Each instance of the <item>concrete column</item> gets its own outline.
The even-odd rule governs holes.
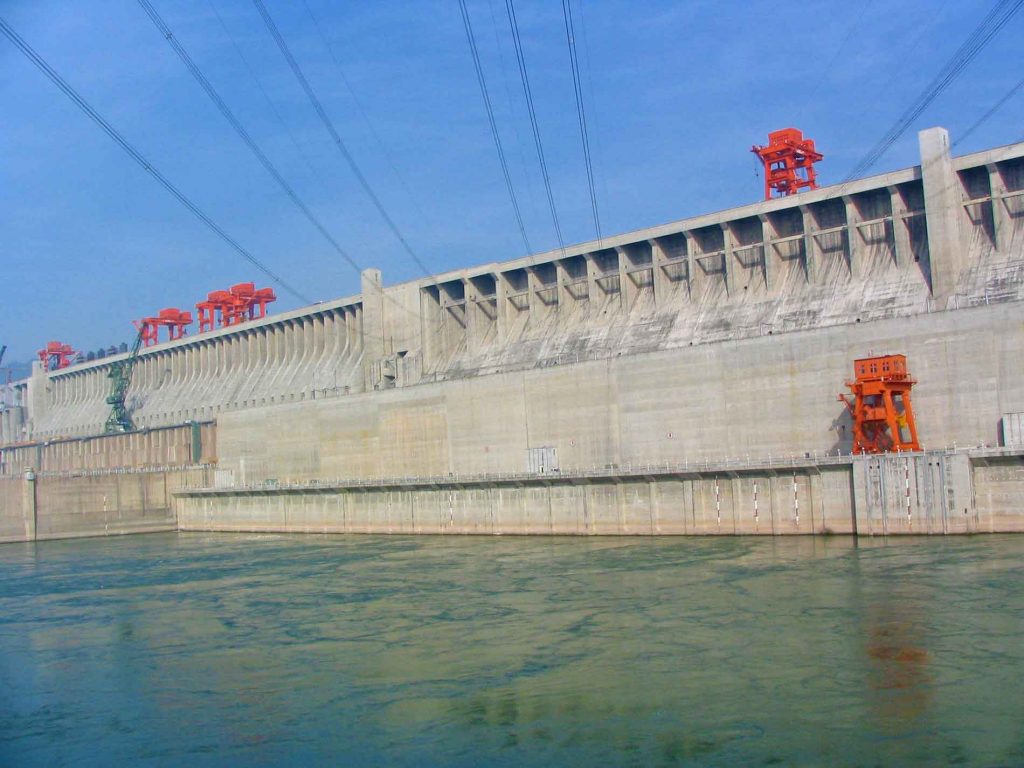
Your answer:
[[[598,279],[602,274],[595,262],[592,254],[584,254],[586,261],[587,269],[588,291],[591,303],[603,292],[598,283]]]
[[[697,289],[700,285],[702,278],[701,271],[695,258],[695,254],[697,246],[696,239],[691,232],[683,231],[683,235],[686,243],[687,259],[688,290],[691,297],[699,294]]]
[[[48,413],[49,409],[47,397],[47,388],[49,384],[49,377],[41,362],[37,360],[32,362],[32,372],[27,383],[26,401],[30,431],[35,431]]]
[[[623,248],[616,248],[618,258],[619,270],[620,295],[621,305],[624,312],[628,312],[635,301],[638,291],[636,286],[629,274],[629,270],[632,265]]]
[[[651,247],[652,261],[652,279],[655,307],[661,307],[667,303],[670,286],[669,280],[662,267],[663,263],[668,259],[664,249],[658,240],[653,238],[648,241]]]
[[[960,224],[962,204],[957,177],[953,168],[948,131],[937,127],[918,132],[921,161],[921,168],[927,228],[932,292],[938,307],[943,308],[955,291],[958,278],[967,263],[967,254],[963,242]]]
[[[723,264],[725,285],[727,294],[732,294],[736,288],[734,275],[735,269],[733,252],[736,244],[736,240],[729,222],[724,222],[720,224],[723,234]]]
[[[25,536],[25,541],[34,541],[37,537],[38,513],[37,509],[36,476],[34,469],[29,468],[24,474],[24,481],[22,506]]]
[[[844,195],[842,199],[844,203],[847,223],[847,244],[850,270],[853,277],[862,277],[864,272],[864,242],[857,225],[862,220],[852,196]]]
[[[384,356],[384,303],[381,273],[379,269],[366,269],[361,272],[362,324],[362,342],[364,351],[363,368],[364,389],[372,389],[371,380],[372,365]]]
[[[762,255],[766,290],[770,293],[774,291],[778,280],[777,275],[777,266],[772,242],[777,236],[776,230],[767,215],[761,213],[758,217],[761,223],[762,231]]]
[[[478,350],[481,333],[481,319],[478,315],[480,310],[477,304],[478,297],[475,286],[469,279],[462,279],[465,300],[463,306],[464,314],[466,345],[467,351],[472,353]]]
[[[813,283],[817,281],[820,264],[817,243],[814,234],[817,228],[814,217],[807,205],[799,206],[803,218],[805,273],[807,281]]]
[[[986,166],[989,176],[993,222],[993,232],[994,246],[997,251],[1006,251],[1010,241],[1012,222],[1005,205],[1006,186],[1003,178],[995,164],[987,164]]]
[[[894,259],[897,266],[901,268],[913,262],[912,248],[909,231],[905,218],[908,210],[902,195],[895,186],[888,188],[891,202],[893,235],[894,235]]]
[[[547,317],[554,308],[545,303],[538,294],[542,290],[546,287],[541,280],[532,267],[526,267],[528,281],[529,305],[529,314],[531,323],[540,322],[543,318]]]
[[[568,288],[568,284],[570,280],[568,273],[562,261],[559,260],[554,262],[556,270],[556,278],[558,301],[560,307],[564,306],[568,309],[576,302]]]
[[[508,298],[509,293],[507,280],[501,272],[494,273],[495,285],[496,315],[496,328],[497,340],[499,344],[507,339],[509,323]]]

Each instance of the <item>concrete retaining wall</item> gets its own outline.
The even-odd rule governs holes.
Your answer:
[[[840,466],[810,473],[803,467],[783,476],[772,472],[636,476],[607,479],[529,479],[415,487],[384,484],[378,487],[289,488],[258,491],[183,492],[177,497],[179,530],[319,532],[324,533],[609,535],[847,534],[855,532],[849,469]]]
[[[415,481],[397,479],[351,483],[185,490],[176,495],[179,530],[428,534],[642,535],[959,534],[989,532],[1024,532],[1024,454],[993,451],[942,451],[883,457],[830,457],[784,466],[735,462],[701,467],[653,466],[622,472],[432,478]]]
[[[24,541],[177,530],[172,495],[176,490],[209,485],[212,481],[211,469],[202,466],[165,468],[157,470],[102,472],[81,475],[59,474],[0,478],[0,542]]]
[[[0,476],[21,476],[28,468],[38,472],[69,472],[79,470],[107,470],[153,466],[173,466],[194,463],[210,463],[216,461],[216,426],[212,423],[194,423],[144,430],[128,434],[102,434],[90,437],[46,441],[21,444],[0,449]]]

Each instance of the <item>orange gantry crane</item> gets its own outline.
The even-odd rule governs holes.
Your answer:
[[[905,355],[888,355],[854,360],[855,379],[845,383],[855,397],[853,403],[842,393],[838,398],[848,408],[853,420],[853,454],[874,454],[890,452],[920,450],[910,393],[916,381],[908,374]]]
[[[800,129],[786,128],[769,133],[768,139],[769,143],[765,146],[754,145],[751,151],[759,157],[764,167],[764,192],[766,200],[796,194],[803,188],[816,189],[817,185],[814,164],[824,159],[823,155],[816,151],[814,141],[804,137]]]
[[[147,347],[157,344],[159,340],[159,329],[167,326],[169,340],[177,340],[187,335],[187,326],[192,323],[192,314],[187,311],[183,311],[177,308],[166,308],[159,311],[157,316],[144,318],[132,322],[141,336],[143,345]]]
[[[232,326],[250,320],[262,318],[266,315],[266,306],[276,300],[276,296],[272,288],[255,288],[254,282],[235,284],[229,290],[220,290],[209,293],[206,300],[196,304],[200,332],[212,330],[216,327]]]
[[[49,341],[45,347],[37,352],[38,358],[42,362],[44,370],[50,371],[63,369],[69,367],[74,357],[77,353],[70,345],[57,341]]]

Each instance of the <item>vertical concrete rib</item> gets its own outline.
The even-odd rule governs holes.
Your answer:
[[[1008,252],[1011,239],[1011,233],[1013,221],[1006,206],[1007,187],[1005,181],[996,164],[990,163],[985,166],[988,173],[991,196],[991,202],[993,221],[993,237],[995,250],[1001,252]]]
[[[858,225],[862,220],[853,197],[845,194],[842,198],[844,204],[847,227],[846,233],[847,253],[849,260],[851,275],[858,279],[864,277],[865,246]]]
[[[655,307],[660,308],[667,306],[670,292],[670,284],[667,276],[663,268],[667,255],[661,241],[656,238],[652,238],[647,241],[651,249],[652,277],[652,285]]]
[[[892,222],[894,245],[894,259],[897,267],[902,268],[913,262],[913,255],[907,219],[909,211],[905,198],[897,186],[889,186],[888,189],[892,214]]]
[[[509,316],[508,299],[509,289],[507,279],[501,271],[494,272],[496,308],[496,326],[497,340],[498,344],[504,343],[508,339],[509,325]]]
[[[361,338],[364,353],[363,366],[363,375],[364,389],[372,389],[371,379],[372,365],[384,356],[384,297],[380,269],[364,269],[361,274],[362,318]]]
[[[799,209],[802,215],[803,227],[804,261],[804,269],[806,281],[813,284],[818,282],[821,258],[818,247],[817,241],[814,235],[817,228],[813,213],[807,205],[800,205]]]
[[[938,307],[944,308],[955,292],[959,276],[966,266],[967,260],[960,224],[962,203],[960,197],[960,190],[953,167],[948,132],[943,128],[936,127],[919,132],[919,143],[931,276],[932,292]]]

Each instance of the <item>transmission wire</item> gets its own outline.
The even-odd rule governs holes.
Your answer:
[[[303,160],[312,175],[319,180],[324,189],[328,189],[328,184],[321,174],[320,170],[312,163],[293,132],[284,119],[281,113],[256,73],[254,68],[235,38],[212,0],[207,0],[207,3],[217,18],[220,26],[254,82],[283,130],[288,134],[289,138],[297,153]]]
[[[428,278],[435,279],[433,274],[411,247],[373,189],[332,122],[296,60],[262,0],[252,0],[266,26],[318,116],[362,188],[390,230],[399,241],[406,252],[425,274]]]
[[[357,95],[328,38],[324,32],[322,26],[306,0],[301,0],[305,10],[324,45],[331,59],[338,74],[359,114],[382,154],[393,175],[405,192],[414,207],[421,217],[425,218],[419,202],[394,161],[392,153],[381,137],[362,102]]]
[[[505,0],[506,11],[515,48],[521,81],[526,101],[536,150],[555,231],[558,241],[560,250],[564,252],[565,247],[551,185],[533,100],[526,67],[513,0]]]
[[[0,30],[12,43],[23,54],[45,75],[77,106],[91,119],[138,164],[185,207],[240,255],[286,291],[305,304],[313,303],[249,252],[175,186],[133,146],[47,63],[4,19],[0,16]]]
[[[362,268],[342,247],[294,190],[236,117],[168,27],[162,18],[148,0],[138,0],[140,5],[204,91],[234,130],[289,198],[346,262],[361,274]]]
[[[528,254],[532,253],[532,248],[529,242],[518,202],[516,197],[500,135],[496,123],[490,98],[465,0],[458,0],[465,30],[478,82],[484,103],[490,128],[501,167],[506,187],[513,209],[516,221],[525,247]]]
[[[979,118],[954,141],[952,145],[954,147],[961,143],[986,122],[995,114],[1020,91],[1024,88],[1024,79],[1021,79],[988,110]]]
[[[586,169],[590,197],[598,243],[602,241],[602,235],[594,179],[593,167],[587,125],[586,116],[575,37],[575,32],[572,15],[571,0],[561,0],[574,87],[578,119]]]
[[[912,124],[937,97],[960,75],[963,70],[1024,5],[1024,0],[998,0],[988,14],[947,62],[940,71],[883,136],[854,167],[844,179],[845,184],[873,167],[896,141],[909,129]]]

